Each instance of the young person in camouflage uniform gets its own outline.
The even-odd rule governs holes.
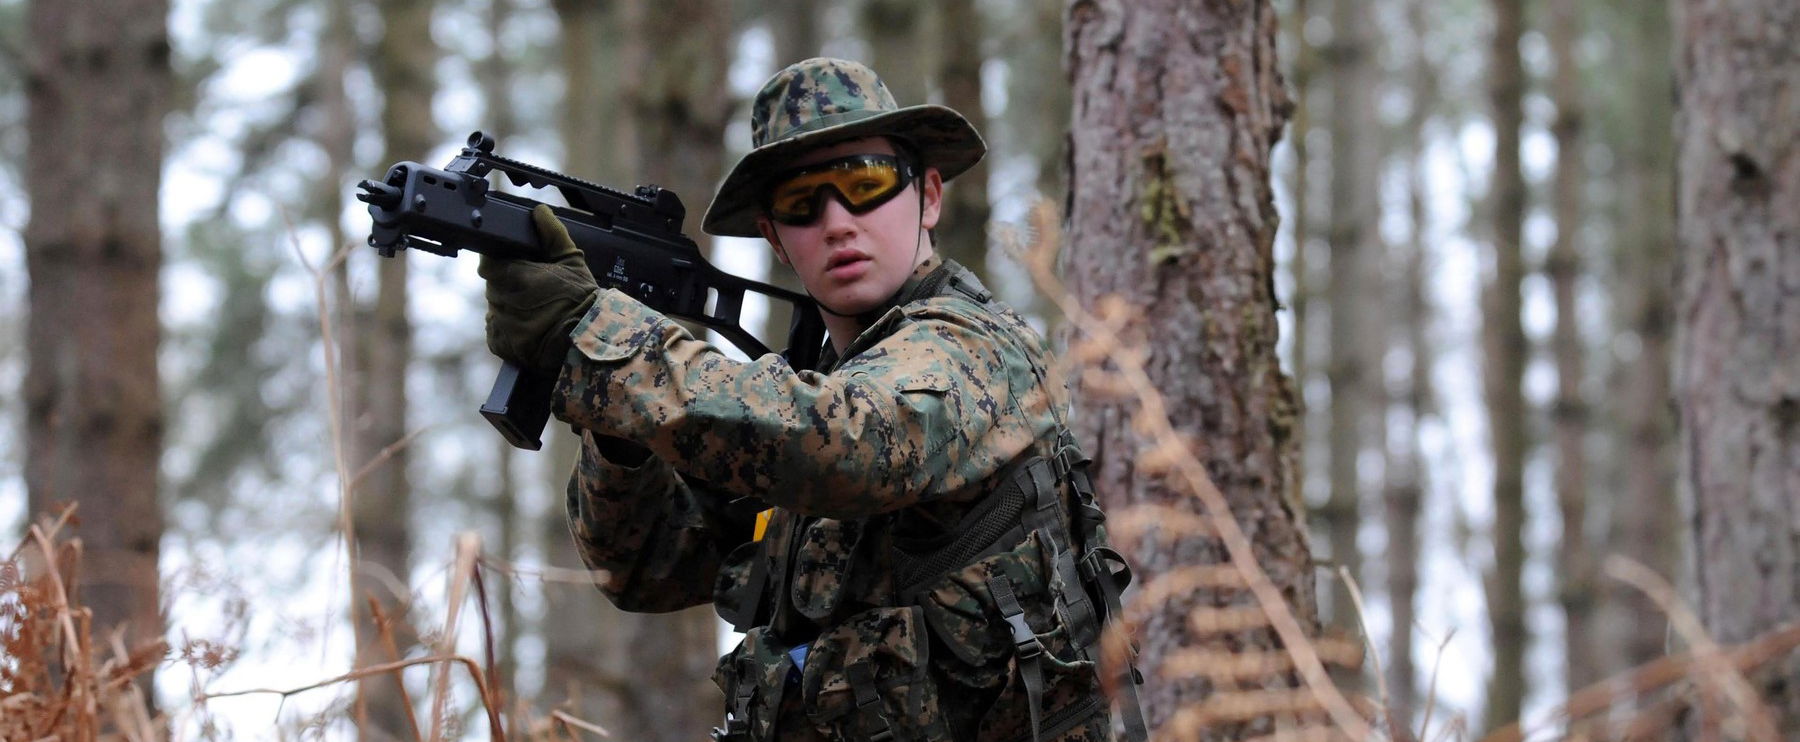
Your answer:
[[[830,338],[814,368],[795,368],[781,355],[737,362],[615,289],[599,291],[557,220],[541,207],[537,227],[558,260],[547,264],[483,260],[489,284],[489,344],[498,355],[559,376],[555,413],[582,433],[583,451],[566,503],[584,561],[609,575],[601,589],[624,610],[659,612],[710,602],[746,639],[720,662],[716,679],[726,695],[728,718],[715,737],[736,740],[1105,740],[1113,735],[1095,664],[1101,622],[1118,603],[1100,584],[1117,580],[1078,452],[1066,430],[1067,394],[1042,338],[963,268],[934,254],[931,231],[940,218],[944,183],[978,162],[986,145],[964,117],[942,106],[899,107],[871,70],[850,61],[812,58],[776,73],[754,100],[752,150],[733,168],[703,220],[707,233],[764,238],[818,303]]]

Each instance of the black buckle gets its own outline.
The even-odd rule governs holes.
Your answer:
[[[1020,659],[1029,660],[1041,655],[1044,650],[1042,643],[1028,625],[1023,614],[1019,613],[1003,616],[1011,629],[1013,643]]]
[[[891,742],[894,738],[891,724],[882,710],[880,698],[871,667],[865,662],[859,662],[846,667],[846,674],[853,693],[853,698],[861,725],[867,735],[868,742]]]
[[[749,730],[748,720],[735,718],[728,712],[723,723],[726,724],[724,728],[714,727],[710,733],[710,737],[717,742],[738,742],[748,740]]]

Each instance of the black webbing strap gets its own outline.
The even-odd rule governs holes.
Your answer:
[[[987,581],[987,586],[1010,629],[1022,682],[1025,688],[1030,716],[1033,742],[1038,742],[1040,730],[1042,698],[1044,694],[1044,683],[1042,665],[1044,647],[1026,621],[1023,608],[1017,599],[1008,580],[1002,575],[992,575]]]
[[[857,723],[863,735],[861,739],[871,742],[891,742],[894,738],[891,725],[882,708],[879,692],[869,663],[865,661],[846,666],[846,675],[852,690],[856,707]]]
[[[1098,547],[1090,550],[1087,562],[1105,602],[1106,610],[1110,620],[1116,621],[1122,619],[1121,595],[1124,588],[1131,580],[1130,568],[1121,555],[1109,547]],[[1116,695],[1127,741],[1142,742],[1148,739],[1147,725],[1136,687],[1142,683],[1142,676],[1135,666],[1136,647],[1132,644],[1115,680],[1118,691]],[[1113,567],[1116,563],[1119,571],[1115,573]]]
[[[1070,527],[1082,541],[1083,554],[1079,564],[1082,577],[1097,587],[1103,601],[1099,625],[1123,620],[1121,595],[1132,579],[1129,565],[1119,553],[1106,545],[1102,525],[1106,517],[1099,507],[1088,468],[1091,462],[1075,443],[1071,432],[1065,429],[1059,437],[1059,445],[1054,460],[1059,478],[1066,479],[1076,494],[1075,513]],[[1145,742],[1149,738],[1146,721],[1137,688],[1144,680],[1135,665],[1136,646],[1128,644],[1128,654],[1116,678],[1116,700],[1124,729],[1124,739],[1133,742]]]
[[[749,742],[751,738],[749,723],[749,707],[753,694],[754,684],[750,679],[758,669],[746,662],[739,670],[738,678],[734,683],[734,694],[729,708],[723,722],[724,726],[712,728],[710,737],[717,742]]]

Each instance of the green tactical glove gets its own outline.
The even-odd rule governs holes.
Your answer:
[[[595,301],[598,287],[580,251],[548,205],[539,204],[531,213],[546,262],[481,257],[478,274],[487,281],[486,339],[492,354],[534,372],[551,376],[558,374],[572,345],[571,332]]]

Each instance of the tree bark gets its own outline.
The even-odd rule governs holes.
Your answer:
[[[1372,98],[1378,83],[1371,13],[1367,4],[1339,2],[1332,5],[1331,23],[1333,35],[1327,54],[1331,72],[1330,120],[1331,150],[1328,299],[1330,339],[1326,372],[1331,391],[1328,444],[1329,498],[1323,512],[1332,562],[1344,568],[1352,577],[1361,580],[1362,560],[1356,539],[1361,523],[1359,454],[1371,443],[1374,417],[1380,412],[1379,361],[1383,344],[1375,338],[1381,328],[1371,321],[1371,305],[1382,297],[1374,264],[1379,258],[1377,189],[1371,185],[1379,180],[1379,131]],[[1361,630],[1346,584],[1334,578],[1325,611],[1334,626],[1352,636]]]
[[[380,603],[387,630],[402,654],[417,638],[409,617],[411,551],[409,453],[401,442],[409,432],[406,376],[411,354],[411,327],[407,309],[408,260],[377,260],[377,293],[374,304],[353,328],[360,348],[355,356],[362,364],[351,379],[358,402],[351,418],[351,469],[356,472],[389,449],[389,459],[374,467],[351,494],[355,572],[352,583],[360,664],[377,664],[393,660],[366,602],[372,598]],[[422,0],[393,0],[379,5],[383,28],[371,67],[382,96],[381,125],[386,145],[382,163],[419,158],[437,144],[438,132],[431,115],[436,86],[433,69],[439,54],[431,36],[431,4]],[[412,735],[405,702],[392,675],[378,675],[359,682],[359,729],[364,738],[383,739]]]
[[[1680,419],[1679,480],[1693,507],[1691,524],[1696,550],[1695,602],[1707,629],[1719,642],[1738,643],[1800,616],[1800,422],[1800,240],[1800,109],[1796,109],[1796,80],[1800,80],[1800,50],[1791,41],[1800,33],[1800,6],[1781,0],[1727,3],[1716,0],[1685,0],[1676,5],[1678,102],[1677,137],[1679,262],[1676,397]],[[1800,737],[1800,657],[1790,654],[1752,677],[1775,715],[1782,739]]]
[[[1197,5],[1170,0],[1111,1],[1073,0],[1067,7],[1067,62],[1073,95],[1069,240],[1061,268],[1075,299],[1086,305],[1115,294],[1138,309],[1133,328],[1149,339],[1146,364],[1176,428],[1198,442],[1195,452],[1229,503],[1232,515],[1253,541],[1257,559],[1307,630],[1317,629],[1310,559],[1296,492],[1296,401],[1276,357],[1273,241],[1277,221],[1270,182],[1270,154],[1290,108],[1275,63],[1275,16],[1268,1]],[[1164,663],[1183,647],[1235,652],[1265,650],[1276,645],[1268,627],[1221,634],[1188,621],[1194,610],[1251,602],[1246,591],[1226,588],[1184,592],[1148,609],[1140,628],[1146,711],[1154,727],[1224,688],[1205,678],[1164,678]],[[1198,502],[1171,483],[1139,472],[1140,439],[1128,423],[1134,401],[1113,402],[1078,377],[1076,431],[1095,459],[1094,476],[1105,506],[1115,518],[1147,505],[1199,512]],[[1227,563],[1221,543],[1208,533],[1181,532],[1121,540],[1145,585],[1185,565]],[[1274,731],[1273,721],[1266,716],[1208,729],[1208,739]],[[1240,684],[1260,688],[1294,687],[1293,674],[1279,671]]]
[[[30,513],[50,514],[64,502],[77,503],[84,551],[79,599],[90,610],[97,656],[112,656],[105,643],[113,631],[122,629],[128,648],[161,640],[158,559],[163,526],[157,487],[164,421],[156,354],[161,336],[158,307],[162,253],[158,211],[164,148],[163,124],[172,84],[165,0],[128,0],[107,4],[32,0],[25,9],[29,48],[24,69],[29,147],[24,173],[31,210],[23,238],[28,276],[27,367],[23,387],[26,411],[25,475]],[[139,679],[148,693],[153,681],[148,672]]]
[[[1522,381],[1528,344],[1522,326],[1521,284],[1524,277],[1521,243],[1526,196],[1520,156],[1524,78],[1519,48],[1524,19],[1522,0],[1492,0],[1495,22],[1488,75],[1495,143],[1488,207],[1493,229],[1492,259],[1495,271],[1484,291],[1483,338],[1485,363],[1484,386],[1494,460],[1492,541],[1495,561],[1486,586],[1494,663],[1488,686],[1484,730],[1519,719],[1525,687],[1523,660],[1526,647],[1525,600],[1522,586],[1524,506],[1522,484],[1527,437]]]
[[[1580,328],[1578,298],[1579,282],[1583,272],[1586,169],[1585,163],[1586,121],[1585,91],[1575,53],[1576,41],[1583,35],[1581,9],[1572,3],[1552,3],[1549,7],[1548,32],[1554,67],[1551,92],[1557,112],[1551,128],[1557,144],[1554,190],[1556,238],[1544,267],[1553,290],[1557,316],[1551,345],[1557,371],[1557,394],[1551,413],[1555,451],[1555,488],[1562,528],[1558,551],[1558,601],[1565,617],[1565,693],[1570,694],[1602,678],[1594,621],[1597,593],[1594,559],[1587,531],[1587,478],[1588,458],[1585,440],[1590,427],[1590,406],[1582,389],[1586,371],[1585,345]]]
[[[989,122],[982,104],[983,24],[976,5],[968,0],[938,0],[936,8],[941,30],[942,65],[938,72],[938,88],[943,91],[943,104],[958,111],[986,136]],[[938,253],[965,266],[986,282],[988,245],[987,230],[990,213],[987,181],[990,169],[985,159],[946,187],[944,210],[936,235]]]

